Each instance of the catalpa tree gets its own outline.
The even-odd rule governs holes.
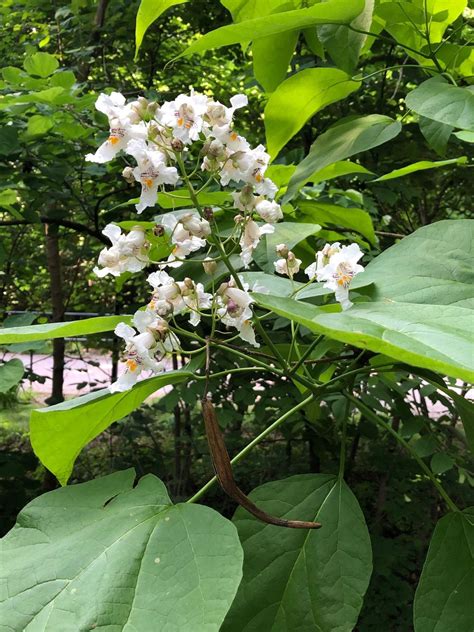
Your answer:
[[[362,173],[371,185],[425,170],[466,163],[466,158],[416,162],[379,176],[346,159],[389,142],[402,131],[404,114],[396,119],[377,113],[342,118],[319,135],[298,165],[277,158],[281,150],[318,111],[362,88],[365,78],[354,74],[359,55],[379,36],[393,39],[428,77],[406,96],[406,104],[432,142],[447,131],[463,142],[473,141],[474,113],[472,90],[463,83],[466,58],[442,37],[465,9],[465,3],[373,2],[331,0],[309,6],[229,6],[235,22],[197,39],[184,54],[237,43],[251,43],[255,75],[270,96],[264,111],[267,143],[254,146],[239,132],[239,118],[249,106],[245,94],[230,94],[227,103],[191,90],[169,100],[127,99],[112,88],[97,96],[96,107],[108,122],[103,142],[84,158],[88,163],[123,165],[115,172],[138,190],[128,220],[109,222],[101,232],[110,243],[101,251],[94,272],[97,278],[146,275],[150,299],[135,313],[3,330],[0,342],[12,343],[112,331],[123,341],[121,374],[110,387],[33,413],[30,428],[34,453],[64,487],[39,497],[26,506],[3,543],[1,623],[5,630],[250,631],[351,630],[355,627],[372,572],[371,543],[363,512],[345,480],[348,428],[365,420],[389,435],[412,456],[422,478],[431,482],[445,514],[436,525],[416,594],[413,619],[415,632],[470,632],[474,624],[470,599],[473,573],[474,509],[459,506],[444,488],[441,473],[391,421],[391,409],[370,397],[370,381],[386,375],[395,383],[404,371],[447,395],[459,408],[462,441],[473,448],[473,405],[456,391],[457,382],[472,383],[472,219],[455,219],[427,224],[376,255],[377,238],[369,212],[318,202],[314,185],[346,173]],[[78,485],[66,486],[79,452],[108,426],[127,415],[163,386],[185,388],[193,383],[200,385],[200,407],[215,475],[187,501],[173,504],[162,481],[149,474],[137,482],[130,469]],[[239,486],[233,465],[252,456],[253,448],[300,413],[317,414],[323,402],[337,402],[340,457],[335,472],[297,475],[262,485],[248,494]],[[235,374],[251,375],[266,390],[277,382],[296,388],[300,397],[230,460],[219,422],[218,384]],[[318,55],[332,61],[285,76],[300,33]],[[211,486],[218,485],[240,506],[231,520],[200,503]],[[142,1],[137,18],[137,46],[149,25],[171,4]],[[218,365],[223,353],[232,360],[232,368]],[[271,50],[279,52],[268,64]],[[330,369],[321,372],[321,359]]]

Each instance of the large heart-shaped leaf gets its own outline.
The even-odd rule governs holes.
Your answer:
[[[191,44],[181,55],[187,55],[242,42],[247,42],[285,32],[325,23],[344,23],[349,22],[363,10],[365,0],[328,0],[323,3],[319,3],[311,7],[273,14],[246,20],[211,31]]]
[[[2,629],[53,632],[70,632],[99,629],[148,632],[160,630],[185,630],[217,632],[234,597],[242,575],[242,552],[235,526],[209,507],[186,504],[173,505],[162,482],[152,475],[144,476],[134,488],[134,470],[128,470],[86,483],[53,491],[36,498],[21,511],[16,525],[3,540],[0,569],[0,617]]]
[[[30,421],[30,440],[35,453],[48,470],[54,474],[62,485],[66,484],[78,455],[85,446],[114,422],[123,418],[132,412],[149,396],[164,386],[179,383],[190,379],[192,372],[201,366],[202,358],[198,357],[183,368],[175,371],[170,371],[137,383],[129,391],[112,393],[107,388],[49,407],[32,411]]]
[[[333,163],[378,146],[394,138],[401,130],[401,123],[386,116],[374,114],[363,117],[351,118],[334,125],[318,137],[311,147],[309,154],[298,166],[290,181],[284,201],[291,199],[305,182],[309,181],[314,173]]]
[[[405,100],[408,108],[425,117],[453,127],[471,131],[474,131],[474,91],[467,87],[457,87],[437,76],[427,80],[407,95]]]
[[[415,597],[414,608],[414,620],[415,632],[471,632],[474,628],[474,610],[472,606],[472,598],[474,587],[474,506],[462,512],[452,513],[445,516],[436,525]]]
[[[123,316],[103,316],[80,320],[67,322],[62,322],[28,326],[14,327],[6,327],[0,330],[0,345],[24,342],[33,341],[92,334],[114,330],[117,324],[121,322],[130,322],[131,316],[121,315]]]
[[[361,277],[372,284],[366,291],[372,302],[358,303],[345,312],[338,313],[287,298],[261,294],[253,294],[258,304],[283,316],[301,323],[314,331],[356,346],[385,354],[403,362],[474,382],[472,362],[473,299],[474,295],[472,252],[474,220],[446,220],[422,228],[390,248],[369,264]]]
[[[309,68],[295,74],[280,84],[270,97],[265,109],[265,125],[268,151],[272,157],[276,156],[285,145],[303,126],[313,115],[328,105],[344,98],[360,87],[360,82],[350,81],[350,76],[341,70],[333,68]]]
[[[250,496],[258,505],[271,514],[287,518],[321,521],[323,527],[316,531],[284,529],[259,522],[242,509],[238,509],[233,520],[237,527],[244,550],[244,576],[236,598],[222,628],[222,632],[312,632],[351,631],[355,626],[372,570],[372,560],[370,540],[363,514],[355,497],[344,482],[332,476],[320,474],[294,476],[284,480],[266,484],[253,491]]]

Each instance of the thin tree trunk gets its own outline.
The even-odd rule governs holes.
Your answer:
[[[50,280],[50,288],[52,308],[52,322],[61,322],[64,318],[64,300],[62,284],[61,264],[59,248],[58,229],[56,226],[45,224],[46,247],[47,263]],[[52,389],[51,396],[45,401],[50,405],[64,401],[63,389],[64,375],[64,367],[65,343],[63,338],[58,338],[53,340],[53,362]]]

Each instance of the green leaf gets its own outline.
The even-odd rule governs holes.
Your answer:
[[[75,73],[70,70],[64,70],[57,73],[52,76],[49,81],[50,85],[54,87],[58,86],[67,89],[72,88],[76,81]]]
[[[12,205],[16,203],[18,198],[18,192],[12,189],[4,189],[0,191],[0,207],[7,208]]]
[[[420,115],[450,126],[474,132],[474,92],[466,87],[456,87],[438,76],[427,80],[407,95],[405,100],[407,107]]]
[[[338,228],[348,229],[356,232],[365,237],[372,244],[376,244],[376,238],[371,217],[366,211],[358,208],[349,208],[338,206],[334,204],[319,203],[318,201],[312,201],[306,200],[298,203],[298,208],[307,218],[317,222],[324,226],[332,225]]]
[[[24,373],[24,366],[21,360],[14,358],[0,365],[0,393],[5,393],[20,382]]]
[[[457,164],[467,164],[467,159],[466,155],[461,157],[447,160],[437,161],[428,161],[426,160],[417,162],[395,170],[371,181],[372,182],[378,182],[400,178],[415,172]]]
[[[463,511],[446,515],[437,524],[429,548],[427,556],[416,592],[414,606],[414,622],[415,632],[471,632],[474,628],[474,610],[472,606],[472,598],[474,582],[474,507]]]
[[[16,525],[3,540],[0,569],[2,590],[0,609],[1,626],[10,630],[41,630],[45,632],[99,629],[148,632],[160,630],[188,630],[217,632],[233,599],[242,575],[242,552],[235,526],[209,507],[189,504],[172,504],[163,483],[153,475],[144,476],[134,488],[135,471],[126,470],[89,482],[53,491],[36,498],[21,511]]]
[[[282,316],[300,323],[313,331],[350,344],[384,354],[402,362],[433,370],[449,376],[473,382],[472,351],[473,315],[472,250],[474,227],[474,220],[446,220],[422,228],[385,251],[370,263],[362,274],[364,280],[373,284],[365,292],[372,302],[358,303],[345,312],[334,313],[297,300],[255,293],[253,295],[258,304]]]
[[[285,78],[298,40],[299,33],[298,30],[285,32],[274,36],[258,39],[253,42],[252,49],[252,54],[254,74],[257,81],[261,84],[265,91],[270,92],[274,91],[277,87]],[[271,63],[267,62],[271,58]]]
[[[468,445],[473,455],[474,455],[474,403],[466,399],[466,398],[450,389],[443,389],[453,400],[456,408],[461,418],[463,425]]]
[[[372,559],[370,539],[362,512],[356,499],[345,482],[326,474],[296,476],[263,485],[249,495],[257,505],[271,514],[286,518],[321,521],[322,529],[315,530],[284,529],[259,522],[240,507],[232,518],[237,527],[244,551],[244,576],[235,600],[223,625],[222,632],[285,632],[304,631],[333,632],[337,630],[349,632],[355,627],[372,571]]]
[[[130,322],[131,316],[126,315],[118,316],[105,316],[67,322],[52,323],[22,327],[10,327],[7,329],[0,329],[0,345],[30,341],[43,340],[99,333],[113,330],[119,322]]]
[[[437,453],[433,455],[430,463],[431,469],[435,474],[442,474],[448,471],[452,468],[454,464],[454,460],[449,455],[441,453]]]
[[[137,58],[139,50],[146,32],[153,22],[159,18],[163,12],[173,6],[187,2],[187,0],[141,0],[136,17],[135,40],[136,45],[135,52],[135,61]]]
[[[402,127],[400,121],[395,121],[389,117],[381,115],[374,114],[368,116],[346,119],[331,127],[324,133],[319,136],[313,144],[308,155],[298,166],[290,181],[288,191],[284,198],[284,202],[290,200],[303,184],[309,180],[314,173],[338,161],[378,146],[392,139],[400,133]]]
[[[171,210],[175,208],[180,208],[193,207],[194,205],[187,189],[177,189],[172,192],[172,196],[168,195],[165,193],[158,193],[158,206],[164,209]],[[232,199],[231,195],[224,191],[209,192],[203,191],[197,195],[200,206],[207,206],[220,205],[227,201],[231,201]]]
[[[453,130],[453,127],[425,117],[421,116],[419,118],[419,127],[422,134],[430,147],[439,155],[444,155],[446,150],[449,139]]]
[[[363,166],[348,160],[343,161],[338,161],[313,173],[308,180],[309,181],[314,184],[340,177],[353,174],[364,174],[371,175],[374,173]]]
[[[30,421],[30,438],[33,450],[45,467],[55,475],[61,484],[65,485],[71,474],[76,458],[84,447],[113,423],[125,417],[138,407],[150,395],[167,385],[185,382],[202,363],[202,358],[197,358],[191,363],[179,370],[167,372],[139,382],[126,392],[110,393],[107,388],[49,407],[32,411]]]
[[[16,128],[12,126],[2,126],[0,129],[0,155],[7,156],[19,149],[18,132]]]
[[[59,66],[58,60],[52,55],[42,52],[38,52],[26,58],[23,65],[24,68],[29,75],[45,78],[53,74],[53,73]]]
[[[351,81],[349,75],[339,69],[331,68],[310,68],[302,71],[290,77],[281,84],[270,97],[265,109],[265,125],[268,151],[272,157],[276,156],[285,145],[303,126],[313,115],[328,105],[344,98],[360,87],[360,82]]]
[[[296,30],[255,40],[252,46],[252,55],[254,74],[257,80],[267,92],[271,92],[285,79],[289,64],[300,32]],[[287,0],[250,0],[243,3],[238,0],[225,0],[221,3],[231,12],[234,22],[238,22],[263,16],[295,9],[295,3]],[[267,60],[271,59],[271,63]]]
[[[257,248],[254,253],[254,260],[261,268],[267,272],[274,272],[273,262],[277,260],[279,256],[276,252],[276,247],[278,244],[285,243],[289,249],[293,248],[299,243],[310,236],[314,235],[320,231],[321,227],[319,224],[311,223],[281,222],[275,224],[275,230],[273,233],[266,235]]]
[[[474,132],[464,131],[460,131],[453,134],[456,136],[459,140],[470,143],[474,143]]]
[[[39,115],[34,115],[30,117],[29,116],[28,120],[26,132],[26,136],[30,138],[40,136],[45,134],[54,126],[54,122],[51,117]]]
[[[322,43],[336,65],[343,70],[349,73],[353,73],[357,66],[360,53],[368,36],[352,30],[345,25],[323,25],[318,28],[319,39]],[[365,6],[362,12],[352,21],[351,26],[359,30],[366,31],[370,31],[374,6],[374,0],[365,0]]]
[[[291,297],[296,291],[298,300],[329,295],[332,291],[323,287],[323,283],[313,283],[309,285],[295,281],[291,282],[290,278],[277,275],[273,273],[269,274],[264,272],[244,272],[238,273],[251,288],[256,284],[265,287],[270,294],[285,297]],[[368,287],[371,283],[365,280],[363,275],[357,275],[351,284],[351,289],[356,290]]]
[[[188,55],[242,42],[254,41],[261,38],[324,23],[348,23],[362,11],[364,4],[364,0],[328,0],[323,3],[317,4],[311,7],[249,19],[235,24],[225,26],[210,32],[194,42],[179,56]]]

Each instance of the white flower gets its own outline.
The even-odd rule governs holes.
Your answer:
[[[251,219],[247,219],[244,224],[244,228],[240,239],[241,253],[241,260],[246,268],[252,259],[253,252],[259,243],[262,235],[274,233],[275,228],[270,224],[259,225]]]
[[[251,320],[252,316],[252,312],[250,305],[254,302],[248,292],[248,284],[242,284],[243,289],[237,288],[233,280],[226,283],[222,284],[218,291],[217,296],[218,308],[217,313],[222,322],[226,325],[237,329],[241,338],[256,347],[260,346],[256,339]]]
[[[166,314],[184,312],[190,312],[190,317],[189,322],[195,326],[201,321],[201,310],[211,308],[212,304],[212,295],[204,291],[204,286],[200,283],[196,284],[189,278],[185,278],[184,281],[176,281],[164,271],[159,271],[153,273],[148,276],[148,281],[154,289],[152,300],[148,305],[149,309],[159,314],[160,310]]]
[[[350,308],[353,304],[349,299],[349,286],[354,276],[364,270],[363,266],[357,263],[363,254],[357,243],[353,243],[348,246],[345,246],[328,255],[331,251],[331,246],[326,250],[326,254],[322,256],[321,263],[329,257],[328,261],[323,267],[318,268],[317,275],[318,280],[325,281],[324,287],[334,291],[336,300],[340,303],[343,310]]]
[[[179,348],[179,339],[169,330],[167,322],[149,309],[136,311],[133,320],[134,325],[138,331],[124,323],[119,323],[115,329],[115,334],[125,340],[126,370],[110,388],[110,392],[122,392],[131,388],[136,382],[138,377],[143,370],[150,371],[157,373],[164,369],[163,358]]]
[[[175,185],[179,178],[177,168],[166,166],[166,155],[162,152],[150,149],[145,141],[139,140],[132,140],[127,144],[126,151],[136,159],[138,166],[132,170],[133,175],[136,181],[141,183],[142,189],[139,204],[136,205],[137,212],[140,213],[147,207],[152,207],[156,204],[158,187],[163,184],[170,184]]]
[[[112,224],[108,224],[102,232],[112,243],[112,248],[104,248],[101,252],[98,259],[98,264],[103,268],[95,267],[93,272],[100,277],[105,277],[108,273],[117,276],[125,272],[138,272],[147,266],[149,262],[148,254],[149,246],[144,230],[138,226],[134,228],[127,234],[123,234],[119,226]]]
[[[280,205],[274,201],[264,199],[256,203],[255,210],[261,218],[265,221],[269,223],[275,223],[284,217]]]
[[[108,139],[96,150],[95,154],[90,153],[86,155],[85,159],[90,162],[103,163],[112,160],[119,151],[124,150],[131,139],[145,139],[147,135],[147,130],[144,123],[140,122],[135,109],[125,104],[125,97],[118,92],[112,92],[111,95],[100,94],[96,102],[96,109],[105,114],[109,118],[110,132]]]
[[[168,213],[161,218],[161,222],[171,233],[171,241],[174,247],[172,253],[169,258],[169,262],[173,262],[175,258],[183,258],[206,245],[206,241],[202,236],[210,234],[210,226],[207,220],[201,219],[195,214],[185,213],[187,214],[178,217],[172,213]]]
[[[179,284],[169,275],[164,270],[160,270],[149,275],[147,279],[154,289],[151,302],[149,304],[149,308],[152,310],[156,310],[160,309],[164,310],[163,301],[171,307],[171,312],[180,311],[186,306],[181,295],[181,290]]]
[[[289,251],[286,257],[281,258],[274,262],[274,266],[277,273],[288,276],[292,279],[295,274],[299,271],[302,262],[300,259],[296,258],[293,252]]]
[[[198,325],[201,319],[201,310],[206,309],[210,309],[212,306],[212,295],[204,291],[204,286],[200,283],[195,284],[190,278],[185,278],[183,282],[178,282],[181,291],[182,299],[185,305],[185,310],[190,312],[190,316],[189,321],[191,325],[196,326]]]
[[[172,128],[173,136],[179,139],[185,144],[189,144],[198,139],[204,123],[203,117],[207,110],[208,104],[208,98],[204,95],[191,93],[191,95],[180,94],[173,102],[165,102],[158,112],[158,118],[161,123]]]
[[[232,122],[233,115],[236,109],[239,109],[246,106],[248,102],[247,96],[243,94],[237,94],[230,99],[231,107],[227,107],[219,102],[213,101],[209,101],[207,105],[206,118],[209,124],[214,127],[222,127],[228,125]]]
[[[308,266],[305,270],[305,273],[309,278],[311,280],[315,278],[319,281],[325,280],[319,277],[320,273],[329,262],[331,257],[335,254],[341,250],[340,243],[336,242],[332,244],[326,243],[322,250],[316,253],[316,261]]]

